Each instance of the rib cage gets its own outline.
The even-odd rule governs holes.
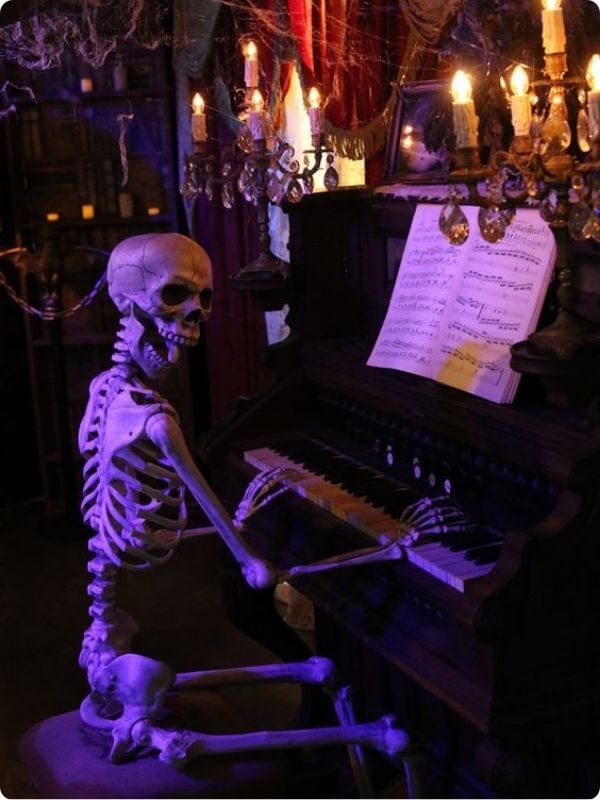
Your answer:
[[[106,434],[107,418],[111,405],[121,392],[127,391],[142,418],[158,404],[164,408],[170,409],[159,396],[138,382],[130,383],[112,369],[99,378],[99,385],[94,386],[88,414],[82,425],[80,450],[85,460],[82,509],[84,522],[98,533],[99,543],[104,553],[116,566],[128,569],[143,569],[163,564],[170,558],[186,523],[186,514],[183,484],[165,457],[143,433],[145,426],[141,427],[140,435],[125,446],[117,446],[112,453]]]

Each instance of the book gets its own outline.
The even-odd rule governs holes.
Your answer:
[[[526,338],[536,328],[556,259],[556,244],[551,230],[535,209],[518,209],[502,241],[488,244],[481,236],[477,219],[479,208],[471,206],[462,207],[471,229],[467,241],[460,246],[449,243],[439,229],[440,205],[420,204],[416,209],[401,260],[386,316],[368,361],[369,366],[391,368],[430,378],[497,403],[510,403],[514,399],[520,376],[510,368],[510,345]]]

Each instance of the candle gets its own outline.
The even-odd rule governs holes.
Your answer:
[[[561,0],[542,0],[542,22],[543,44],[545,54],[550,55],[565,52],[566,38],[563,13],[561,6]]]
[[[454,128],[458,148],[478,148],[478,122],[472,97],[472,88],[469,76],[463,70],[457,70],[452,81],[451,90],[453,101],[453,116]]]
[[[83,219],[93,219],[95,215],[95,210],[94,205],[90,204],[85,204],[81,206],[81,214]]]
[[[308,111],[310,128],[310,132],[313,136],[323,134],[323,112],[321,108],[321,98],[320,93],[316,87],[312,87],[309,91],[308,98],[309,106]]]
[[[60,217],[59,213],[55,212],[48,212],[46,215],[46,220],[49,222],[54,222],[59,221]]]
[[[588,63],[586,74],[586,79],[590,88],[587,98],[587,106],[591,140],[595,141],[600,138],[600,55],[594,54]]]
[[[252,93],[251,104],[251,108],[248,117],[248,124],[253,140],[260,140],[265,139],[265,123],[264,100],[260,91],[257,89]]]
[[[256,44],[252,41],[249,41],[246,45],[244,51],[245,60],[244,67],[244,79],[246,88],[256,88],[258,85],[259,73],[258,60],[257,56],[258,52]]]
[[[511,97],[511,111],[512,123],[514,130],[516,136],[529,136],[531,121],[531,105],[528,93],[529,87],[529,80],[526,72],[521,65],[517,65],[513,71],[511,76],[510,83],[513,94]]]
[[[193,98],[192,103],[193,112],[191,120],[191,134],[193,142],[200,143],[205,142],[207,137],[206,122],[206,117],[204,112],[205,104],[203,99],[200,93],[196,92]]]

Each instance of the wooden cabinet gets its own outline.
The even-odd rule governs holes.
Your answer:
[[[111,54],[101,69],[91,70],[68,55],[60,66],[47,71],[29,71],[4,63],[0,82],[9,81],[9,90],[17,111],[3,120],[5,152],[11,201],[9,229],[3,230],[3,246],[23,246],[34,255],[22,280],[22,291],[34,305],[42,305],[44,292],[53,288],[45,279],[56,272],[60,304],[68,309],[86,295],[102,273],[106,257],[89,249],[108,252],[123,238],[147,232],[179,229],[174,138],[167,52],[132,48]],[[77,453],[76,433],[86,402],[90,380],[109,365],[118,316],[104,289],[89,307],[83,308],[59,325],[27,317],[28,343],[44,491],[49,511],[59,510],[64,503],[69,468],[65,474],[65,459]],[[182,368],[166,392],[180,411],[184,426],[191,428],[186,370]],[[61,382],[67,395],[66,412],[61,401]]]

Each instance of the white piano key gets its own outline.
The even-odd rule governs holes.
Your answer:
[[[385,512],[382,507],[378,507],[330,482],[325,476],[314,473],[303,466],[269,448],[260,448],[244,452],[245,461],[260,470],[277,468],[294,470],[301,473],[301,479],[291,484],[291,488],[300,496],[326,510],[365,533],[380,543],[385,543],[396,539],[398,521]],[[426,572],[443,583],[463,593],[466,581],[486,574],[493,569],[494,563],[477,565],[465,558],[465,551],[451,551],[440,543],[425,540],[421,545],[417,542],[406,550],[407,560],[414,566]]]

